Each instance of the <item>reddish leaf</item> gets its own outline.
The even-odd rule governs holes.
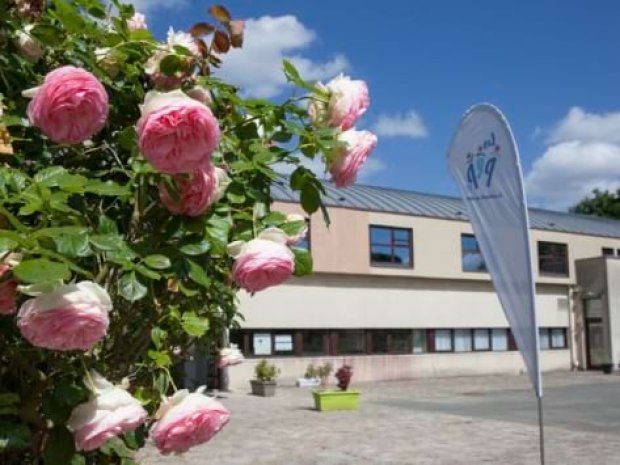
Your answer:
[[[230,14],[226,8],[220,5],[214,5],[209,8],[209,13],[216,19],[224,23],[227,23],[232,20]]]
[[[221,53],[227,53],[230,48],[230,39],[226,33],[216,29],[212,44],[212,46],[216,52]]]
[[[239,20],[234,20],[227,24],[230,35],[231,45],[236,48],[241,48],[243,44],[244,37],[245,21]]]
[[[189,31],[192,36],[197,37],[207,35],[211,33],[215,30],[214,26],[208,23],[204,22],[194,24]]]
[[[200,52],[203,57],[205,57],[208,55],[209,51],[208,47],[204,41],[203,39],[199,38],[197,40],[196,38],[196,43]]]

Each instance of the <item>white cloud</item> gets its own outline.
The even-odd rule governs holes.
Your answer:
[[[276,17],[268,16],[246,20],[244,47],[240,49],[233,49],[223,57],[223,65],[215,74],[241,87],[244,92],[252,96],[268,98],[278,95],[287,84],[282,69],[282,58],[288,58],[296,65],[305,79],[323,79],[330,78],[348,68],[348,61],[344,55],[337,55],[326,61],[315,61],[299,53],[310,46],[316,39],[316,34],[301,23],[294,15]]]
[[[380,115],[374,126],[374,131],[380,136],[401,136],[413,138],[422,138],[428,136],[428,131],[422,119],[417,112],[412,110],[405,114],[385,115],[387,114]]]
[[[564,118],[553,127],[547,139],[548,144],[552,144],[574,140],[579,140],[583,142],[599,142],[620,143],[620,112],[600,114],[588,113],[579,107],[572,107]]]
[[[526,185],[529,198],[535,204],[548,208],[563,210],[579,202],[595,188],[603,190],[620,188],[620,112],[614,112],[601,114],[589,113],[578,107],[572,107],[564,117],[547,132],[546,142],[547,148],[540,158],[533,163],[532,168],[526,177]]]
[[[386,169],[387,165],[382,161],[376,158],[372,158],[371,154],[371,158],[367,159],[360,172],[358,177],[358,181],[367,182],[371,177],[380,172]]]
[[[130,3],[132,3],[137,11],[139,11],[143,13],[147,12],[151,12],[158,9],[167,9],[178,8],[186,5],[188,0],[134,0]]]

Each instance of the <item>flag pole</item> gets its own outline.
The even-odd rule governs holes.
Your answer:
[[[544,435],[544,430],[543,413],[542,394],[537,394],[538,411],[539,427],[539,431],[540,453],[540,461],[541,465],[545,465],[545,458]]]

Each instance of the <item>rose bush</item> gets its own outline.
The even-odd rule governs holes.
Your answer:
[[[217,67],[226,66],[225,55],[229,49],[243,46],[245,24],[219,5],[208,8],[208,16],[185,31],[173,31],[161,42],[149,32],[146,17],[118,0],[11,0],[0,3],[0,222],[0,462],[4,465],[55,465],[134,464],[134,453],[150,439],[164,453],[179,453],[211,439],[230,419],[228,409],[203,393],[176,389],[183,382],[182,363],[200,349],[223,356],[209,361],[228,367],[243,360],[243,355],[224,344],[226,332],[240,323],[236,294],[241,289],[256,293],[313,270],[309,252],[294,246],[307,232],[306,216],[289,216],[273,210],[271,185],[285,182],[297,195],[307,216],[320,210],[326,221],[330,220],[321,199],[324,184],[301,161],[320,157],[338,185],[351,183],[376,142],[372,135],[351,139],[343,134],[369,106],[366,85],[343,76],[325,86],[304,80],[288,60],[282,66],[292,94],[280,102],[243,98],[239,89],[219,79]],[[309,107],[326,111],[326,117],[311,118]],[[291,176],[280,175],[275,168],[285,165]]]

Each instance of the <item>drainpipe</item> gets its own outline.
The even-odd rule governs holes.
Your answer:
[[[575,313],[580,310],[581,302],[581,286],[577,285],[569,285],[567,289],[568,318],[570,339],[569,340],[569,347],[571,371],[576,371],[579,367],[575,354],[576,346],[581,346],[580,340],[582,336],[575,332]]]

